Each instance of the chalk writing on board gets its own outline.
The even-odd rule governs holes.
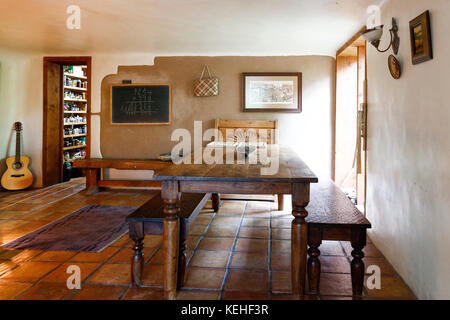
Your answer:
[[[120,105],[120,112],[128,115],[129,116],[138,116],[142,115],[145,116],[149,116],[160,111],[160,109],[155,100],[152,99],[152,94],[151,90],[147,90],[146,88],[134,88],[131,100],[127,101]]]
[[[121,85],[113,85],[111,90],[111,124],[170,124],[170,84],[126,85]]]

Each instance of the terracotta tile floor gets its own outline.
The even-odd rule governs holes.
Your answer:
[[[285,211],[275,211],[276,205],[268,201],[271,197],[264,197],[265,201],[256,201],[258,197],[241,197],[239,201],[228,195],[226,200],[222,200],[219,213],[212,212],[210,202],[191,226],[187,244],[188,265],[185,286],[178,292],[177,299],[291,299],[290,266],[290,229],[291,217],[289,204]],[[99,253],[60,251],[12,250],[0,249],[0,299],[160,299],[162,295],[162,261],[161,236],[147,236],[145,240],[145,265],[143,277],[144,288],[134,289],[130,287],[130,272],[131,240],[125,235]],[[139,206],[150,198],[146,190],[107,190],[88,197],[80,192],[84,187],[84,179],[75,179],[70,182],[43,189],[23,192],[0,193],[0,244],[4,244],[90,204]],[[308,295],[306,299],[351,299],[350,257],[351,247],[349,243],[325,241],[321,247],[322,272],[319,296]],[[381,290],[364,290],[364,299],[414,299],[414,296],[379,250],[370,241],[365,250],[365,266],[376,264],[381,268]],[[68,276],[65,269],[72,264],[79,265],[82,275],[82,289],[69,290],[65,283]]]

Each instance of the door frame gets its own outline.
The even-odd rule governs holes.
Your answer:
[[[364,26],[356,33],[342,46],[337,50],[335,58],[336,58],[335,69],[335,94],[333,116],[333,129],[332,166],[332,180],[335,181],[336,175],[336,124],[337,102],[337,85],[338,73],[337,58],[343,51],[352,46],[357,39],[361,37],[361,33],[366,31],[368,27]],[[364,215],[366,215],[367,203],[367,146],[364,155]],[[365,76],[366,80],[364,90],[367,101],[367,40],[366,42],[365,65]],[[366,115],[366,133],[367,131],[367,113]],[[366,146],[367,144],[367,135],[366,137]],[[366,114],[367,112],[367,105],[366,107]],[[359,85],[359,79],[358,80],[358,87]],[[357,77],[359,78],[359,72]]]
[[[46,150],[48,142],[47,135],[47,111],[48,107],[47,105],[48,101],[47,90],[48,71],[47,69],[48,63],[53,63],[61,65],[59,66],[68,65],[86,65],[87,69],[87,90],[86,94],[87,106],[88,106],[86,116],[87,121],[86,150],[86,157],[90,158],[91,132],[91,72],[92,56],[51,56],[49,57],[43,57],[43,133],[42,156],[42,182],[44,187],[48,186],[47,177],[47,155]],[[63,86],[63,70],[61,67],[60,76],[60,84],[61,88],[60,92],[61,96],[61,111],[62,109],[63,97],[64,93]],[[62,179],[62,146],[60,152],[60,162],[61,177]],[[63,140],[63,124],[61,118],[60,133],[61,140]],[[63,141],[61,141],[61,147],[63,144]]]

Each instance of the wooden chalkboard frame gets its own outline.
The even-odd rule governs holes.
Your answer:
[[[131,83],[132,84],[128,83],[127,84],[123,83],[121,84],[111,84],[110,87],[110,101],[109,112],[110,124],[115,126],[134,125],[170,125],[171,123],[171,113],[172,93],[172,88],[170,83],[155,83],[147,84],[137,83],[139,84]],[[169,118],[168,122],[156,123],[113,123],[112,116],[113,116],[112,111],[113,102],[112,99],[113,87],[126,86],[164,86],[162,85],[170,87],[169,88]]]

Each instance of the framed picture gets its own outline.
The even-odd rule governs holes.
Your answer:
[[[302,73],[286,72],[288,73],[243,73],[243,112],[294,112],[299,113],[302,109]]]
[[[112,84],[110,90],[110,123],[113,125],[170,125],[171,121],[171,87],[170,83],[158,83],[156,84]]]
[[[412,63],[417,64],[433,59],[431,36],[430,21],[430,15],[428,10],[411,21],[410,22],[410,33],[411,45]]]

